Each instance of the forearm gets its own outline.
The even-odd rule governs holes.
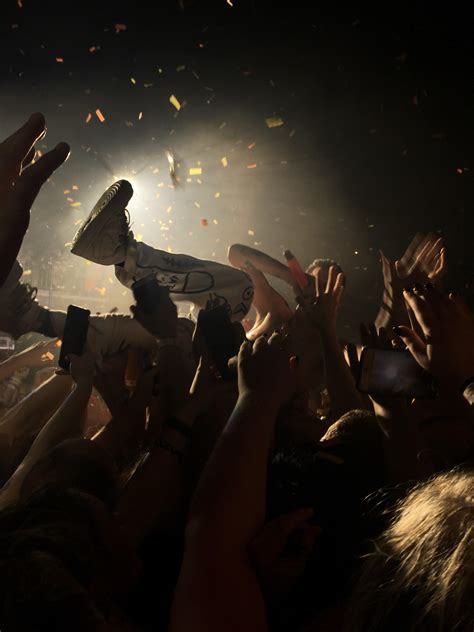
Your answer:
[[[14,372],[21,368],[22,364],[17,361],[17,356],[12,356],[0,364],[0,381],[4,380],[11,376]]]
[[[410,326],[410,324],[402,291],[402,287],[397,284],[396,285],[385,288],[381,306],[374,322],[378,330],[382,327],[391,332],[393,326],[402,325]]]
[[[235,267],[244,268],[249,261],[255,268],[263,273],[271,275],[281,279],[293,287],[294,283],[292,275],[287,266],[274,258],[251,247],[239,244],[234,244],[229,248],[228,255],[228,261]]]
[[[264,521],[268,457],[272,445],[276,415],[278,411],[272,408],[269,401],[253,400],[250,396],[240,397],[234,410],[203,472],[191,506],[188,522],[188,540],[197,540],[202,547],[208,544],[222,542],[228,550],[245,550],[249,542]],[[221,537],[226,533],[225,542]]]
[[[10,410],[6,414],[0,424],[0,432],[8,436],[11,444],[17,443],[25,437],[30,437],[36,434],[58,408],[71,389],[72,381],[69,375],[53,375],[52,377],[36,389]]]
[[[344,414],[352,410],[363,407],[363,402],[357,390],[352,373],[345,359],[344,354],[338,339],[335,328],[329,328],[320,334],[323,344],[325,361],[326,379],[326,387],[329,394],[331,405],[331,416],[334,421],[338,419]]]
[[[9,274],[12,269],[21,247],[21,246],[27,227],[22,224],[16,223],[12,223],[4,219],[2,233],[0,237],[0,251],[2,254],[0,268],[0,287],[4,284]]]

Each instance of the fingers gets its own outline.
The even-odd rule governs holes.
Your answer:
[[[404,290],[404,297],[407,304],[409,306],[418,322],[425,337],[431,338],[439,334],[439,322],[436,317],[431,306],[425,301],[421,295],[418,295],[411,291]]]
[[[27,195],[28,201],[31,205],[38,193],[41,187],[57,168],[61,166],[69,157],[70,149],[68,143],[59,143],[55,148],[42,156],[37,162],[26,169],[22,175],[20,181],[20,185],[23,193]]]
[[[25,169],[33,160],[36,154],[36,148],[33,146],[30,150],[25,158],[22,163],[22,169]]]
[[[322,288],[321,269],[317,267],[316,274],[314,275],[315,281],[314,280],[315,286],[315,293],[316,297],[319,297],[322,293]]]
[[[335,266],[331,266],[329,269],[327,281],[325,291],[326,294],[332,294],[334,290],[334,288],[338,274],[337,268]]]
[[[44,116],[40,113],[34,113],[22,127],[17,130],[9,137],[1,143],[2,161],[9,162],[15,162],[17,166],[20,166],[32,149],[34,144],[46,134],[46,124]]]
[[[394,327],[394,331],[403,342],[406,347],[417,361],[421,364],[420,360],[426,356],[426,344],[415,331],[405,326]]]
[[[239,361],[240,361],[251,356],[252,352],[252,345],[249,341],[245,340],[242,344],[240,348],[238,357]]]

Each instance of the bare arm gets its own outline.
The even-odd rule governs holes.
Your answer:
[[[50,340],[48,339],[40,342],[22,351],[11,356],[6,360],[0,364],[0,381],[1,381],[7,378],[16,371],[25,367],[34,367],[36,368],[44,366],[52,356],[48,357],[45,355],[54,351],[56,340]]]
[[[192,629],[197,632],[230,631],[265,631],[267,627],[264,599],[248,553],[248,546],[264,522],[267,468],[277,414],[281,406],[293,394],[296,383],[279,335],[273,336],[269,344],[262,337],[256,342],[252,351],[249,343],[244,343],[239,356],[239,400],[204,470],[191,506],[186,533],[185,555],[175,595],[170,628],[174,632]]]
[[[271,275],[281,279],[294,288],[294,281],[291,273],[288,267],[284,264],[270,256],[258,250],[251,247],[239,244],[235,244],[229,247],[228,254],[228,259],[232,266],[243,269],[247,268],[247,262],[250,262],[255,268],[263,273]]]
[[[72,357],[71,368],[75,383],[71,392],[64,402],[39,433],[23,461],[15,471],[3,489],[0,499],[0,507],[15,501],[25,477],[31,469],[50,449],[66,439],[82,435],[82,424],[84,416],[84,412],[90,397],[92,389],[92,372],[93,364],[86,358]],[[82,367],[74,366],[75,362],[80,362]]]

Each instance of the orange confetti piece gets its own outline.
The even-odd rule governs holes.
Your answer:
[[[115,24],[115,28],[116,34],[127,30],[127,25],[125,24]]]
[[[254,163],[246,166],[248,167],[246,168],[250,169],[254,169],[258,166],[256,165],[258,164]]]
[[[254,142],[249,145],[248,146],[248,150],[249,150],[253,149],[256,145],[256,142]]]
[[[169,101],[176,109],[178,112],[181,108],[181,104],[177,98],[173,94],[169,97]]]
[[[274,117],[269,117],[265,119],[266,124],[268,128],[272,128],[277,127],[284,125],[284,123],[283,119],[279,116],[272,116]]]
[[[76,191],[79,190],[79,186],[77,185],[73,185],[72,188],[72,190]]]
[[[45,358],[46,356],[47,360],[52,361],[54,358],[54,354],[48,351],[48,352],[45,353]]]
[[[105,118],[100,109],[97,109],[95,113],[101,123],[104,123],[106,119]]]
[[[58,57],[56,57],[56,62],[59,63],[64,63],[64,58]]]
[[[208,220],[204,218],[203,217],[200,221],[201,226],[206,227],[208,226]]]
[[[62,345],[62,340],[57,340],[55,344],[56,347],[60,348]]]
[[[105,296],[106,292],[107,291],[105,287],[99,288],[101,287],[95,287],[94,289],[101,297]]]
[[[190,168],[189,173],[189,175],[201,175],[202,173],[202,169],[199,167],[195,168]]]
[[[66,195],[70,194],[70,190],[68,189],[66,190],[64,190],[64,194]]]
[[[86,123],[90,123],[90,122],[92,119],[92,115],[93,114],[89,113],[88,114],[85,121]]]
[[[223,157],[221,160],[221,162],[223,166],[223,167],[227,167],[228,165],[228,161],[226,157]]]

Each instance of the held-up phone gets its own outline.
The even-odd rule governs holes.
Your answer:
[[[159,285],[159,284],[154,273],[153,273],[135,282],[132,286],[132,290],[136,303],[143,312],[149,314],[156,310],[164,296],[169,296],[169,288]]]
[[[67,311],[67,316],[63,334],[60,355],[58,363],[62,369],[69,371],[70,363],[69,354],[82,355],[86,341],[89,325],[89,321],[90,311],[70,304]]]
[[[206,311],[202,311],[199,313],[197,326],[201,332],[205,344],[211,355],[213,361],[223,379],[230,379],[232,375],[228,368],[228,361],[237,354],[236,335],[227,310],[225,306],[220,306]]]
[[[408,397],[431,398],[436,397],[436,382],[432,375],[423,370],[409,353],[403,350],[390,349],[386,350],[367,347],[362,350],[360,361],[360,368],[358,382],[358,389],[364,393],[373,393],[404,396]]]

